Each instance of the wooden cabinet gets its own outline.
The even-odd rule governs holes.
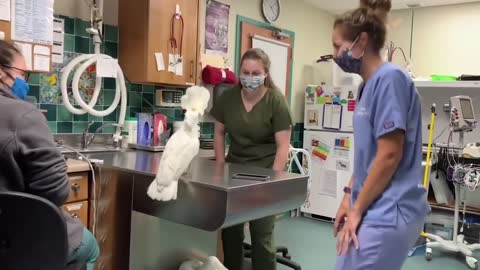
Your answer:
[[[89,206],[88,201],[81,201],[83,202],[78,202],[66,204],[64,206],[65,211],[70,214],[73,218],[78,219],[79,219],[84,226],[88,228],[89,222],[89,214],[88,216]]]
[[[119,62],[128,80],[138,83],[153,83],[184,86],[196,84],[200,72],[199,59],[198,23],[199,5],[199,0],[119,0]],[[168,71],[169,63],[169,54],[174,53],[170,41],[172,34],[172,20],[175,16],[177,5],[179,6],[183,20],[183,28],[181,20],[174,19],[174,31],[173,35],[177,41],[177,45],[180,46],[180,36],[183,36],[181,52],[183,59],[183,75],[180,76]],[[157,63],[157,57],[163,56],[165,70],[158,72]]]
[[[70,187],[71,188],[69,198],[67,199],[67,203],[70,202],[75,202],[79,201],[88,200],[89,196],[89,188],[88,173],[69,173]]]
[[[89,172],[78,172],[74,173],[69,173],[68,175],[71,189],[70,194],[63,209],[73,217],[80,220],[83,225],[88,228],[91,229],[89,225],[90,221],[89,217],[90,205],[89,201],[90,197],[90,193],[89,191],[90,187],[89,182]]]

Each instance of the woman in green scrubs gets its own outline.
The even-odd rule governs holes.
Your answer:
[[[290,143],[292,120],[285,98],[274,84],[269,72],[271,63],[267,54],[260,49],[251,49],[242,56],[241,63],[240,84],[225,92],[216,103],[211,112],[215,120],[215,154],[217,162],[239,163],[281,171],[285,168],[287,162]],[[275,247],[273,241],[273,236],[275,217],[273,216],[249,222],[252,241],[252,258],[253,270],[276,270]],[[229,270],[243,270],[243,259],[244,223],[223,230],[222,235],[225,259],[224,264]],[[229,135],[231,141],[228,155],[225,160],[225,133]]]

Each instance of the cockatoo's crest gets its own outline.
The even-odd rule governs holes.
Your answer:
[[[187,89],[185,95],[181,99],[181,105],[183,109],[187,110],[187,112],[194,112],[199,113],[201,116],[207,108],[210,97],[210,93],[206,88],[199,86],[192,86]]]

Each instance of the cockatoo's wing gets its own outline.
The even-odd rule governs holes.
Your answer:
[[[198,137],[190,136],[191,135],[183,130],[180,130],[174,134],[167,144],[164,152],[162,156],[156,178],[149,187],[147,193],[152,199],[163,201],[175,200],[177,198],[178,186],[178,181],[181,176],[186,170],[194,157],[198,154],[199,148],[199,141]]]
[[[178,181],[181,176],[187,169],[193,158],[198,154],[199,148],[199,137],[198,124],[199,118],[207,107],[210,96],[209,92],[206,88],[198,86],[192,86],[186,90],[186,94],[181,99],[182,108],[187,110],[184,126],[188,124],[189,128],[182,127],[178,132],[175,132],[166,145],[155,180],[154,181],[157,187],[155,188],[153,182],[149,187],[147,193],[151,198],[164,201],[176,199],[178,188]]]

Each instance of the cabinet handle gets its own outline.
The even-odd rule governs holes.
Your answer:
[[[190,61],[191,69],[190,78],[193,79],[194,77],[194,61],[192,60]]]
[[[71,217],[75,219],[79,219],[81,217],[77,214],[72,214]]]
[[[81,187],[80,186],[78,183],[76,183],[71,186],[72,189],[75,193],[79,191]]]

